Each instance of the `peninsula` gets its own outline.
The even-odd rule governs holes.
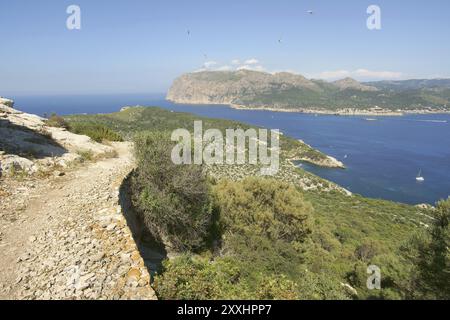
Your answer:
[[[274,74],[247,70],[238,71],[205,71],[185,74],[175,80],[168,92],[167,99],[172,102],[184,104],[213,104],[228,105],[238,109],[266,110],[284,112],[294,112],[345,115],[401,115],[409,113],[445,113],[450,112],[450,79],[391,81],[384,81],[365,83],[361,83],[351,78],[328,82],[321,80],[308,79],[301,75],[284,72]]]

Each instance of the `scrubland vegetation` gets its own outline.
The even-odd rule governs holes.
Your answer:
[[[135,133],[146,131],[162,131],[171,132],[176,129],[184,128],[193,133],[194,125],[194,121],[202,120],[204,130],[213,129],[218,129],[224,133],[226,129],[241,129],[245,130],[256,127],[239,122],[230,120],[218,119],[196,116],[188,113],[172,112],[156,107],[133,107],[123,111],[109,114],[91,115],[76,115],[64,117],[69,124],[70,128],[74,128],[75,133],[88,134],[91,130],[84,129],[77,132],[77,128],[84,128],[101,127],[109,129],[108,131],[119,135],[125,139],[131,140]],[[280,147],[282,151],[282,156],[292,159],[309,158],[316,160],[322,160],[326,159],[326,155],[316,150],[305,144],[286,136],[281,136],[280,141]]]
[[[450,200],[440,202],[434,211],[382,200],[368,199],[357,195],[349,196],[337,191],[303,190],[295,184],[276,178],[248,177],[233,181],[226,178],[212,179],[206,167],[191,165],[175,166],[170,159],[172,145],[167,130],[173,127],[189,127],[190,116],[173,114],[168,119],[160,109],[149,109],[136,125],[142,129],[134,131],[137,167],[132,178],[133,205],[143,219],[148,230],[156,240],[174,252],[176,257],[164,262],[164,269],[154,278],[154,286],[160,299],[450,299]],[[127,116],[121,113],[102,116],[87,116],[90,121],[104,125],[110,124],[110,129],[125,133],[131,126],[130,116],[136,111],[128,110]],[[377,265],[381,270],[381,290],[369,290],[366,285],[368,265]],[[68,121],[87,121],[78,116]]]
[[[85,135],[89,137],[93,140],[97,142],[108,141],[124,141],[121,135],[115,131],[106,126],[91,121],[81,122],[74,122],[70,123],[62,117],[56,114],[52,114],[47,120],[46,123],[48,126],[66,129],[76,134]]]
[[[70,125],[69,130],[74,133],[88,136],[92,139],[97,142],[108,141],[123,141],[123,140],[120,134],[116,132],[105,126],[93,123],[75,123]]]

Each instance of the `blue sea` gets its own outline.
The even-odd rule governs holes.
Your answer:
[[[158,106],[175,111],[182,111],[210,117],[236,120],[273,129],[278,129],[286,135],[302,140],[316,148],[344,162],[347,169],[326,169],[304,163],[299,164],[305,169],[319,176],[335,182],[353,192],[369,197],[386,199],[410,204],[427,203],[433,204],[438,200],[446,198],[450,195],[450,115],[411,115],[400,117],[376,117],[376,121],[370,121],[364,116],[345,117],[341,116],[304,114],[236,110],[226,106],[177,105],[164,100],[164,95],[135,95],[81,96],[22,96],[14,97],[17,108],[27,112],[41,114],[55,112],[62,115],[84,113],[90,114],[116,112],[123,106],[143,105],[148,106]],[[425,179],[424,183],[415,180],[420,170]]]

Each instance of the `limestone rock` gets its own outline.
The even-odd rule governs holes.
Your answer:
[[[98,143],[85,136],[72,133],[62,128],[48,127],[45,119],[36,115],[21,112],[13,108],[14,101],[0,97],[0,147],[2,151],[0,155],[0,166],[3,174],[8,171],[11,167],[32,174],[43,168],[47,168],[55,166],[67,167],[71,163],[81,159],[80,152],[90,152],[94,158],[113,153],[113,147]]]
[[[13,108],[14,106],[14,101],[12,100],[1,97],[0,98],[0,105],[4,105],[10,108]]]
[[[0,173],[5,174],[6,174],[10,173],[14,171],[17,172],[23,171],[27,173],[32,173],[36,172],[36,167],[34,162],[25,158],[18,156],[13,155],[9,155],[7,156],[3,156],[0,160]]]

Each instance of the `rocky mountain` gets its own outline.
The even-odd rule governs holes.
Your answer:
[[[339,89],[344,90],[353,89],[351,90],[366,91],[378,91],[377,87],[365,85],[359,82],[354,79],[348,77],[343,79],[333,82],[333,85],[337,86]]]
[[[368,82],[364,84],[375,87],[381,90],[395,90],[399,91],[406,90],[423,90],[430,89],[441,90],[450,89],[450,79],[410,79],[412,80],[390,81],[386,81]]]
[[[294,88],[300,90],[304,90],[317,92],[321,92],[321,87],[317,84],[300,75],[296,75],[289,73],[282,73],[272,74],[247,70],[241,70],[234,72],[202,72],[186,74],[175,80],[167,95],[167,99],[173,101],[183,103],[204,103],[233,104],[239,101],[242,97],[251,98],[255,98],[261,95],[270,94],[275,91],[284,91]]]
[[[445,112],[450,111],[450,86],[446,85],[449,81],[416,81],[411,83],[383,82],[361,83],[351,78],[347,78],[333,82],[328,82],[320,80],[311,80],[299,75],[285,72],[273,74],[247,70],[238,71],[208,71],[185,74],[175,80],[167,95],[168,100],[178,103],[201,104],[229,104],[237,108],[268,109],[278,111],[295,111],[320,113],[359,114],[400,114],[404,112]]]

